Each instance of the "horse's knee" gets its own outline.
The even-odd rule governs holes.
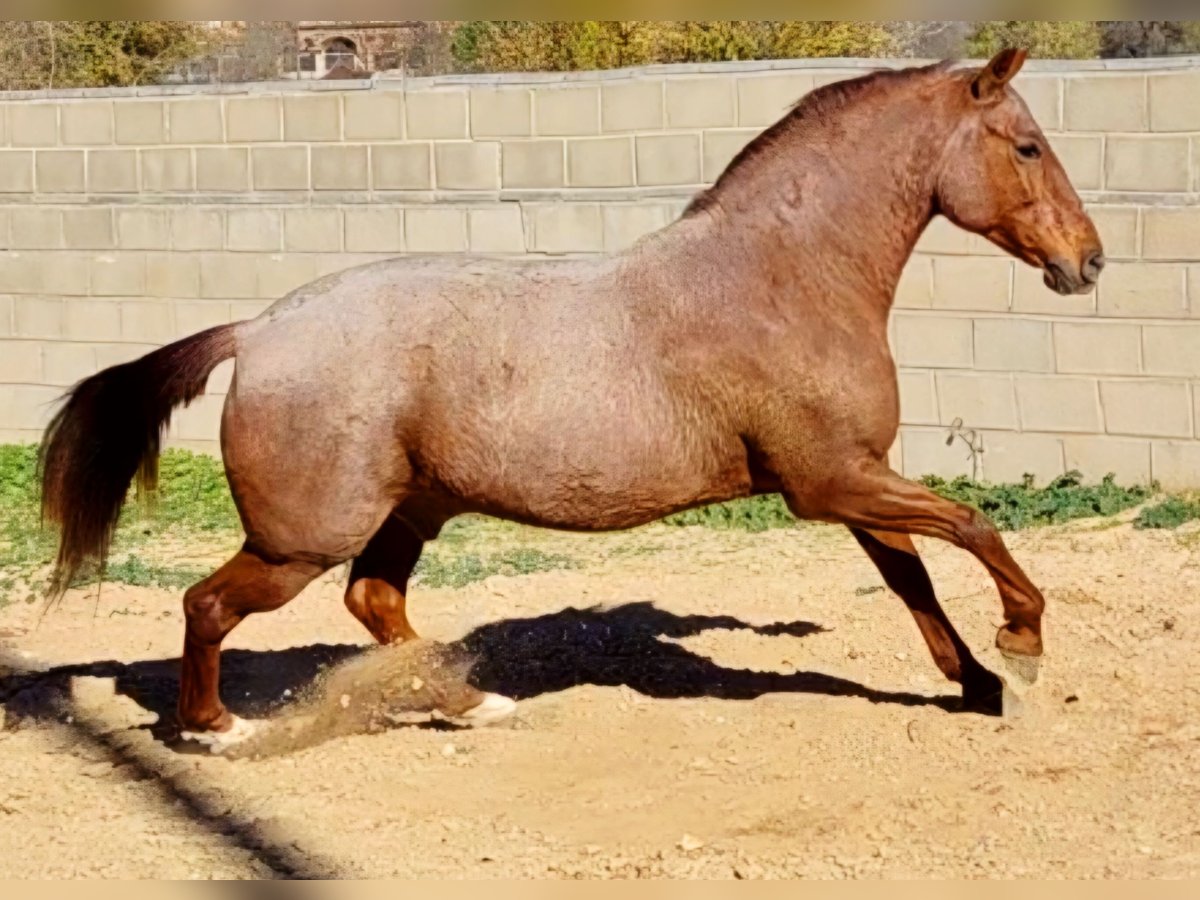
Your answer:
[[[235,623],[228,623],[219,591],[204,581],[188,589],[184,596],[183,607],[186,625],[189,635],[206,643],[218,643]]]

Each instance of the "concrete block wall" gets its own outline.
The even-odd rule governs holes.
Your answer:
[[[668,66],[614,72],[94,91],[0,95],[0,441],[35,441],[63,389],[87,374],[213,324],[254,316],[291,289],[320,275],[362,262],[412,252],[554,255],[612,252],[668,222],[750,140],[811,88],[880,65],[878,61],[839,60]],[[1100,227],[1111,262],[1097,294],[1062,299],[1042,286],[1040,274],[939,219],[923,238],[899,288],[891,332],[901,383],[903,428],[892,457],[907,475],[973,473],[992,480],[1018,479],[1028,471],[1043,481],[1072,467],[1095,479],[1112,470],[1125,482],[1158,480],[1168,487],[1200,487],[1200,106],[1200,58],[1118,63],[1030,63],[1016,84],[1062,158]],[[171,442],[212,451],[230,366],[224,365],[196,405],[176,417]],[[955,423],[975,432],[983,451],[974,462],[962,441],[946,442]]]

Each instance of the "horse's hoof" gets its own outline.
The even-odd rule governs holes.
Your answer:
[[[211,754],[220,754],[233,747],[242,743],[254,735],[258,730],[258,723],[235,716],[231,716],[232,724],[229,729],[222,731],[192,731],[182,730],[179,735],[182,740],[191,742],[207,748]]]
[[[1005,667],[1006,673],[1009,677],[1004,679],[1006,684],[1012,683],[1013,689],[1021,693],[1037,681],[1042,657],[1010,653],[1001,649],[1000,655]]]
[[[516,711],[516,703],[512,699],[495,693],[485,693],[480,703],[464,712],[453,715],[449,715],[439,712],[434,713],[435,717],[456,726],[463,727],[481,727],[509,717]]]

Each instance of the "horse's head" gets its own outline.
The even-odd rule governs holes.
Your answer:
[[[959,226],[982,235],[1020,259],[1043,270],[1045,283],[1060,294],[1085,293],[1094,287],[1104,263],[1103,249],[1097,231],[1060,163],[1023,101],[1008,84],[1024,62],[1025,51],[1005,49],[978,72],[967,72],[953,83],[963,91],[958,103],[962,116],[949,142],[937,180],[938,209]]]

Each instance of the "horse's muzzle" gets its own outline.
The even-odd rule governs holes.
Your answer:
[[[1061,295],[1084,294],[1089,292],[1095,287],[1106,261],[1101,251],[1096,250],[1087,253],[1078,268],[1073,264],[1061,258],[1049,260],[1044,267],[1044,283]]]

